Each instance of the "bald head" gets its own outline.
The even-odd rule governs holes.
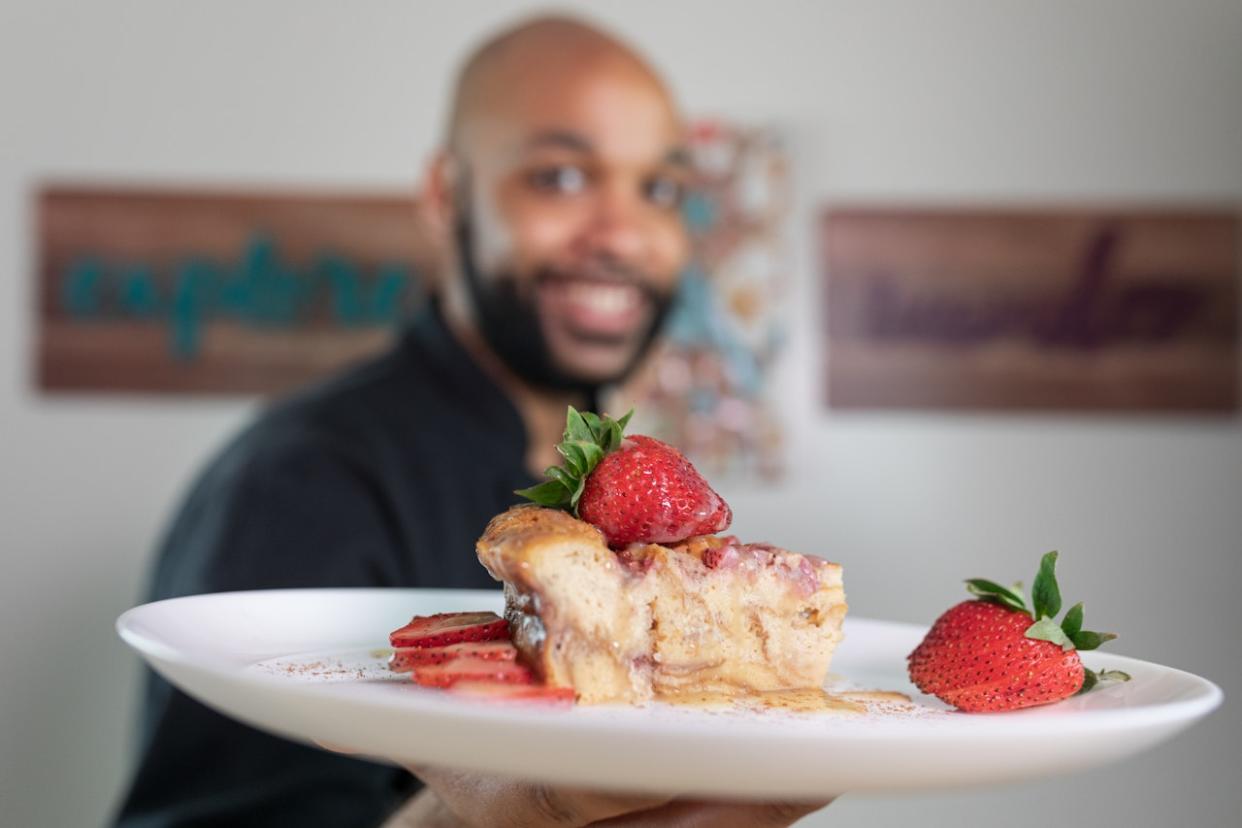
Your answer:
[[[502,31],[479,46],[467,59],[460,70],[453,93],[446,142],[452,149],[463,149],[480,120],[486,120],[516,94],[521,97],[552,94],[583,75],[612,77],[621,82],[647,87],[675,117],[676,107],[662,79],[636,51],[606,32],[579,20],[564,16],[542,16]]]
[[[466,63],[456,86],[446,145],[429,175],[428,197],[453,233],[455,278],[448,283],[448,309],[462,327],[473,326],[516,375],[539,387],[591,388],[622,379],[649,348],[671,302],[689,248],[679,208],[689,177],[680,119],[664,83],[638,54],[607,34],[576,20],[547,16],[506,31],[480,47]]]

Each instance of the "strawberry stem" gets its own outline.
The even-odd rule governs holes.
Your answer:
[[[1132,677],[1128,674],[1119,670],[1108,670],[1097,672],[1088,668],[1084,668],[1084,681],[1082,686],[1076,694],[1081,695],[1088,692],[1102,682],[1119,682],[1130,681]]]
[[[1008,588],[987,579],[968,579],[966,583],[968,591],[982,600],[998,604],[1031,617],[1033,622],[1025,634],[1027,638],[1049,641],[1066,650],[1092,650],[1116,638],[1115,634],[1083,630],[1083,603],[1077,603],[1067,611],[1060,625],[1054,620],[1062,607],[1062,600],[1055,572],[1058,552],[1052,551],[1043,555],[1038,573],[1032,585],[1031,596],[1033,609],[1029,609],[1023,596],[1021,584]]]
[[[1016,611],[1031,615],[1021,594],[986,579],[968,579],[966,582],[968,591],[981,599],[1000,604]]]
[[[575,514],[587,478],[605,455],[619,448],[624,438],[624,430],[633,414],[633,409],[618,420],[588,412],[579,412],[569,405],[562,440],[555,449],[565,459],[562,465],[548,467],[545,471],[546,481],[514,493],[543,506],[564,509]]]

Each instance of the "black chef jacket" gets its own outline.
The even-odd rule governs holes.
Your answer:
[[[149,596],[151,600],[221,591],[294,587],[498,587],[475,558],[474,543],[491,517],[519,500],[513,490],[534,484],[524,464],[527,436],[515,407],[450,334],[434,302],[415,319],[390,353],[269,410],[219,455],[195,484],[162,543]],[[266,734],[221,716],[151,675],[146,695],[140,759],[116,824],[125,828],[165,828],[171,826],[378,826],[417,789],[417,781],[403,770],[329,753]]]

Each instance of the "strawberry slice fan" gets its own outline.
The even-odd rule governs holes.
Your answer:
[[[391,633],[389,639],[394,651],[389,661],[389,669],[395,672],[409,672],[413,681],[421,686],[452,690],[456,693],[490,698],[573,703],[573,689],[536,686],[534,674],[528,667],[517,662],[517,649],[508,639],[508,623],[493,612],[458,612],[415,617],[407,624]]]
[[[1083,629],[1083,603],[1078,603],[1068,610],[1060,623],[1055,620],[1063,604],[1055,573],[1058,552],[1046,553],[1032,586],[1030,609],[1027,605],[1021,582],[1009,588],[985,579],[967,579],[967,589],[976,599],[957,604],[938,619],[908,659],[910,680],[922,691],[966,712],[999,712],[1052,703],[1092,689],[1102,681],[1126,681],[1131,677],[1120,671],[1095,672],[1083,666],[1078,652],[1095,649],[1117,636]]]

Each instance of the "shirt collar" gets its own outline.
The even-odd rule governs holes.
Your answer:
[[[514,461],[524,469],[528,438],[524,422],[513,402],[494,379],[488,375],[451,331],[445,319],[438,299],[432,298],[412,317],[398,348],[404,355],[417,357],[435,379],[441,392],[450,395],[458,405],[466,422],[475,424],[480,430],[481,438],[493,446],[493,450]]]

